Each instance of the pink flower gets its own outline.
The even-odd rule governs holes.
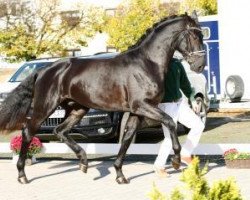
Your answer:
[[[230,154],[238,154],[238,153],[237,149],[233,148],[231,149],[230,149],[224,152],[224,157],[229,155]]]
[[[42,144],[39,139],[40,138],[34,137],[33,138],[28,148],[28,150],[27,154],[31,156],[35,154],[40,152],[42,148],[43,145]],[[14,136],[11,140],[10,145],[10,149],[17,154],[19,154],[21,150],[22,138],[22,136],[20,135],[16,136]]]

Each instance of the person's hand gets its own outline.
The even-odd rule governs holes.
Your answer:
[[[201,102],[196,100],[195,97],[195,92],[194,88],[192,88],[192,92],[188,100],[191,107],[196,114],[199,114],[200,112]]]
[[[200,103],[195,100],[191,101],[190,102],[191,106],[193,110],[196,114],[199,114],[200,112]]]

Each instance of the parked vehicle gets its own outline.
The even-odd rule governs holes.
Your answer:
[[[9,92],[13,90],[15,88],[29,75],[36,69],[47,66],[55,61],[59,59],[60,58],[51,58],[49,59],[39,59],[27,62],[26,62],[20,66],[17,70],[11,77],[9,81],[5,82],[0,84],[0,103],[5,99]]]
[[[220,56],[221,52],[220,51],[219,28],[223,28],[223,33],[229,46],[232,46],[230,41],[234,38],[232,34],[227,34],[227,31],[224,31],[224,26],[219,27],[218,19],[218,15],[211,15],[209,16],[204,16],[199,18],[200,25],[203,31],[205,48],[206,48],[207,58],[207,63],[203,73],[208,81],[208,93],[211,98],[212,102],[216,102],[222,99],[227,98],[232,102],[240,102],[242,98],[246,99],[250,98],[249,88],[247,88],[248,79],[246,78],[247,74],[245,65],[239,64],[237,61],[237,68],[231,67],[227,57],[225,59],[228,65],[221,65]],[[225,42],[222,43],[225,44]]]
[[[88,113],[84,116],[80,122],[72,128],[70,134],[74,139],[79,141],[96,142],[105,142],[110,141],[117,142],[121,142],[122,136],[120,133],[120,124],[123,114],[124,113],[118,112],[108,112],[94,109],[90,109]],[[43,67],[47,67],[54,62],[60,58],[55,58],[53,59],[43,59],[35,60],[28,62],[24,63],[14,74],[7,83],[0,84],[0,102],[5,98],[10,91],[17,87],[19,83],[35,70]],[[206,80],[202,74],[197,74],[189,70],[188,64],[183,61],[183,64],[186,70],[191,83],[195,90],[195,96],[197,100],[200,104],[200,115],[205,124],[207,110],[209,103],[209,101],[207,97]],[[58,107],[54,113],[47,119],[42,124],[37,136],[43,141],[57,140],[56,136],[53,135],[52,132],[55,127],[62,122],[65,114],[65,112],[62,108]],[[97,58],[104,59],[113,57],[119,53],[103,53],[94,55],[91,56],[79,57],[80,59],[91,58]],[[147,132],[154,129],[152,127],[148,127],[146,131],[145,129],[142,131]],[[161,128],[160,124],[154,124],[159,131]]]

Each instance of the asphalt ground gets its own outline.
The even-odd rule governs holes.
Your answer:
[[[183,184],[180,180],[181,171],[186,168],[183,165],[179,171],[174,170],[168,163],[167,167],[171,176],[168,178],[160,178],[155,175],[152,169],[152,165],[156,156],[141,156],[139,155],[127,156],[123,168],[124,175],[129,179],[130,183],[126,185],[118,185],[115,181],[116,174],[113,166],[114,156],[101,156],[93,158],[89,158],[89,168],[87,174],[83,174],[78,167],[78,161],[75,159],[56,159],[39,158],[37,163],[26,167],[26,173],[30,183],[26,185],[22,185],[17,182],[17,170],[15,165],[11,163],[11,160],[6,158],[0,158],[0,200],[21,200],[25,199],[30,200],[50,200],[58,199],[62,200],[66,199],[97,200],[143,200],[149,199],[148,194],[152,189],[154,183],[164,195],[169,195],[176,186],[183,188]],[[209,168],[208,172],[205,176],[211,186],[215,181],[228,179],[230,177],[234,177],[244,199],[250,199],[250,192],[249,188],[250,178],[250,169],[229,169],[225,167],[224,161],[221,156],[200,156],[201,164],[201,168],[209,160]]]

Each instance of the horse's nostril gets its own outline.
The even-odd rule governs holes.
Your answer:
[[[202,72],[204,68],[204,66],[200,66],[199,68],[199,72]]]

